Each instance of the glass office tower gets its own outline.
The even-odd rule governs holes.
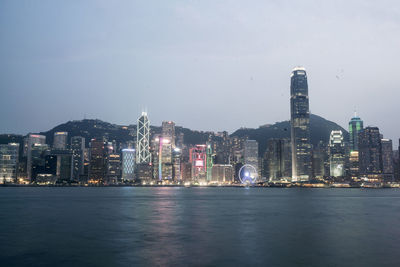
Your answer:
[[[305,69],[301,67],[297,67],[293,69],[291,76],[291,96],[290,100],[291,112],[291,133],[292,155],[292,182],[302,182],[309,181],[311,177],[311,151],[310,136],[309,103],[308,90],[307,75]]]

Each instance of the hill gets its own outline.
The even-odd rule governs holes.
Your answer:
[[[243,128],[238,130],[231,134],[231,136],[240,136],[238,137],[248,136],[249,139],[257,140],[259,144],[259,152],[261,156],[265,152],[268,139],[273,138],[290,138],[290,121],[283,121],[264,127],[260,127],[256,129]],[[311,114],[310,117],[310,140],[313,145],[317,145],[321,140],[325,143],[329,142],[329,137],[332,130],[340,130],[343,132],[345,140],[348,140],[348,132],[343,128],[337,124],[331,121],[325,119],[317,115]]]

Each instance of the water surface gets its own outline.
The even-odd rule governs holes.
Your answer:
[[[37,188],[33,187],[21,188],[0,188],[0,261],[2,266],[400,266],[400,190],[395,189],[369,190],[363,189],[235,188],[146,188],[122,187],[86,188]]]

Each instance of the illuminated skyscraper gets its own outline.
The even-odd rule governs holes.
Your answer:
[[[196,145],[196,146],[190,149],[190,160],[192,164],[191,170],[192,174],[192,180],[195,182],[205,182],[207,177],[207,158],[206,145]]]
[[[151,161],[151,155],[149,147],[150,143],[150,123],[148,119],[147,114],[146,112],[142,112],[142,115],[138,118],[137,125],[137,133],[136,154],[136,162],[137,164],[146,163],[150,163]]]
[[[333,130],[335,131],[331,131],[329,142],[329,152],[330,172],[330,176],[335,177],[340,177],[344,176],[345,166],[345,155],[346,155],[344,139],[343,136],[342,131],[338,130],[339,131]]]
[[[112,153],[107,155],[107,181],[110,183],[116,183],[120,180],[121,176],[121,158],[120,154],[114,153]]]
[[[162,124],[162,137],[165,138],[169,139],[173,150],[174,147],[175,149],[175,123],[171,121],[163,121]]]
[[[180,181],[182,180],[181,163],[182,151],[180,148],[176,147],[173,151],[172,153],[173,157],[173,177],[175,181]]]
[[[53,149],[66,149],[67,147],[67,142],[68,132],[56,132],[54,133],[53,144]]]
[[[85,138],[80,136],[75,136],[71,138],[71,148],[73,159],[73,178],[75,181],[79,181],[80,177],[80,176],[84,174],[84,158],[85,142]]]
[[[251,165],[258,170],[258,142],[255,140],[246,140],[244,143],[244,164],[248,164]]]
[[[353,118],[350,120],[349,125],[349,131],[350,151],[358,151],[359,138],[359,134],[363,129],[363,121],[355,114]]]
[[[135,149],[128,149],[128,148],[122,150],[122,179],[125,181],[132,181],[134,180],[135,162]]]
[[[17,170],[19,150],[19,144],[17,143],[11,143],[7,144],[0,144],[0,184],[8,182],[16,182],[17,178]]]
[[[46,143],[46,138],[44,135],[30,134],[28,136],[24,138],[24,145],[23,156],[27,158],[27,179],[31,182],[33,178],[32,175],[32,149],[35,144],[45,145]],[[44,148],[47,149],[47,148],[48,147]]]
[[[291,97],[290,101],[291,111],[291,134],[292,156],[292,182],[299,182],[308,181],[311,176],[311,147],[310,140],[309,117],[309,103],[308,90],[307,75],[305,69],[301,67],[295,67],[291,74]]]

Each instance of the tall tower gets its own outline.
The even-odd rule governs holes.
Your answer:
[[[361,175],[378,175],[382,174],[383,169],[382,162],[382,151],[381,136],[378,127],[366,127],[359,135],[359,166]]]
[[[175,149],[175,123],[171,121],[163,121],[162,124],[162,136],[163,138],[167,138],[171,141],[170,142],[173,150],[174,147]]]
[[[68,132],[54,132],[53,145],[53,149],[66,149],[67,145]]]
[[[141,116],[138,118],[137,125],[137,133],[136,162],[137,164],[146,163],[150,163],[151,161],[151,156],[149,148],[150,136],[150,123],[147,116],[147,112],[142,112]]]
[[[311,174],[311,148],[310,141],[309,118],[309,101],[308,92],[307,75],[305,69],[302,67],[295,67],[291,74],[291,97],[290,101],[291,111],[291,133],[292,155],[292,182],[300,182],[309,181]]]
[[[359,138],[359,134],[363,129],[363,121],[355,114],[353,118],[350,120],[349,125],[350,151],[358,151]]]
[[[340,177],[344,176],[345,166],[345,147],[343,135],[342,131],[338,130],[333,130],[330,135],[329,144],[329,154],[330,172],[330,176],[335,177]]]

